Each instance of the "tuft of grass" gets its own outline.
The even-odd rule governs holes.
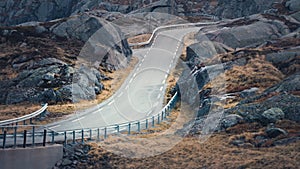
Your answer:
[[[143,34],[139,35],[136,36],[132,37],[131,37],[127,39],[128,43],[139,43],[148,41],[151,36],[151,34]]]
[[[263,58],[259,57],[255,58],[249,60],[245,66],[235,66],[231,69],[226,71],[217,77],[207,84],[204,88],[211,88],[213,85],[215,93],[220,93],[221,91],[225,91],[229,93],[239,92],[253,87],[257,87],[262,91],[267,88],[281,81],[285,77],[282,73],[270,63],[266,61]]]

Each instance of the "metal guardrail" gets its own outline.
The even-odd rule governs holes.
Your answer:
[[[146,118],[142,120],[138,120],[120,124],[99,128],[95,128],[79,129],[73,130],[59,131],[59,132],[44,128],[44,126],[33,125],[29,125],[21,126],[22,125],[14,126],[0,126],[0,128],[10,129],[14,129],[13,134],[9,133],[5,130],[0,135],[0,147],[4,149],[9,147],[13,147],[15,148],[21,145],[24,148],[29,145],[34,146],[38,144],[45,146],[46,143],[62,143],[66,145],[71,142],[73,144],[79,141],[83,143],[86,140],[93,140],[100,141],[106,139],[108,135],[117,134],[125,134],[129,135],[135,132],[139,133],[143,130],[146,130],[158,124],[167,119],[170,113],[170,111],[176,104],[178,97],[177,91],[167,104],[163,107],[161,111],[154,115]],[[26,130],[22,133],[17,133],[17,127],[26,127],[32,130]],[[35,130],[38,129],[38,131]]]
[[[31,133],[26,131],[25,129],[23,134],[17,133],[17,129],[22,126],[18,125],[14,126],[4,126],[6,125],[15,123],[33,118],[44,112],[47,109],[48,105],[46,104],[39,110],[31,114],[23,116],[18,118],[2,121],[0,123],[0,128],[2,128],[2,134],[0,134],[0,140],[2,140],[2,144],[0,141],[0,147],[5,148],[8,146],[12,146],[16,147],[21,144],[26,148],[27,142],[27,137],[30,136],[31,141],[30,145],[40,144],[42,143],[44,147],[46,142],[51,143],[62,142],[66,145],[68,141],[72,141],[74,144],[79,138],[83,143],[86,138],[92,140],[95,136],[96,138],[95,140],[101,141],[100,137],[102,132],[102,138],[105,139],[109,134],[113,134],[127,131],[127,134],[131,134],[133,132],[139,132],[143,129],[148,129],[155,126],[155,124],[159,124],[166,119],[170,112],[169,112],[174,106],[178,98],[178,94],[177,91],[165,107],[155,115],[146,119],[133,121],[115,125],[108,126],[103,128],[99,128],[79,129],[67,131],[61,131],[57,132],[49,129],[48,131],[44,128],[44,132],[37,132],[35,131],[37,127],[42,127],[44,126],[31,125],[27,125],[24,127],[32,127]],[[210,25],[215,24],[221,22],[208,22],[204,23],[194,23],[184,24],[170,25],[158,27],[154,30],[151,36],[148,41],[134,44],[128,44],[131,46],[141,46],[150,44],[159,31],[177,28],[185,28],[189,27]],[[13,134],[8,134],[6,130],[10,128],[14,130]],[[21,137],[24,141],[21,143],[17,142],[17,137]],[[36,139],[42,137],[42,141],[36,141]],[[12,138],[12,142],[8,142],[7,138]]]
[[[16,123],[23,121],[25,121],[33,118],[41,114],[48,108],[48,104],[46,103],[42,108],[30,114],[26,115],[16,118],[6,120],[0,121],[0,126],[3,126]]]
[[[178,24],[172,25],[162,26],[155,28],[150,37],[146,42],[134,43],[128,45],[131,47],[138,46],[142,46],[150,44],[153,39],[158,33],[159,32],[165,30],[177,28],[177,29],[180,28],[184,28],[198,26],[202,26],[216,24],[220,22],[207,22],[205,23],[201,22],[199,23],[192,23],[182,24]]]

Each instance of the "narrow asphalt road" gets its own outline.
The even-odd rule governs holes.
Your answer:
[[[163,106],[163,98],[166,86],[166,80],[170,72],[174,67],[182,51],[183,45],[182,41],[185,34],[200,30],[199,26],[194,28],[190,28],[162,31],[156,36],[151,46],[147,48],[136,50],[135,49],[133,55],[138,57],[140,61],[128,77],[124,84],[121,87],[113,96],[103,103],[83,111],[83,112],[75,114],[64,120],[53,123],[46,126],[48,128],[55,131],[62,131],[75,129],[103,127],[132,121],[136,120],[140,120],[159,112]]]

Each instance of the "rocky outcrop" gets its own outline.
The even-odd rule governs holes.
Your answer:
[[[251,45],[258,45],[269,40],[271,40],[280,37],[289,33],[289,30],[287,26],[280,22],[276,22],[272,23],[273,22],[258,21],[252,20],[253,23],[246,25],[239,26],[229,27],[222,29],[206,34],[206,35],[210,40],[225,44],[226,45],[230,47],[235,48],[245,47]]]
[[[42,22],[34,22],[23,24],[20,26],[12,27],[0,30],[2,43],[1,46],[6,49],[2,53],[0,60],[1,66],[2,79],[0,83],[1,91],[0,103],[5,104],[12,104],[24,102],[37,103],[77,102],[81,100],[86,100],[95,99],[97,94],[100,94],[104,87],[101,81],[110,79],[100,72],[100,68],[105,71],[114,71],[120,68],[126,67],[132,53],[124,36],[118,28],[108,24],[105,20],[86,14],[76,15],[72,17],[44,23]],[[82,60],[80,64],[75,60]]]
[[[243,1],[233,0],[219,0],[218,2],[218,6],[216,10],[216,15],[222,18],[235,18],[252,15],[252,14],[263,13],[263,12],[273,8],[272,4],[273,5],[275,3],[279,3],[282,1],[278,0],[247,0]]]
[[[132,53],[126,40],[123,34],[120,29],[112,25],[106,21],[97,17],[88,15],[87,13],[82,15],[74,16],[64,22],[53,25],[50,29],[56,36],[60,37],[77,39],[86,43],[81,50],[80,57],[81,58],[91,63],[98,63],[105,67],[108,71],[113,71],[120,68],[124,68],[127,64],[128,60]]]
[[[0,26],[16,25],[19,24],[32,21],[46,22],[55,19],[62,18],[72,16],[86,12],[91,11],[98,10],[102,10],[110,12],[117,12],[126,14],[135,11],[134,13],[143,12],[163,12],[170,13],[171,9],[175,8],[165,7],[170,5],[169,0],[153,1],[153,4],[149,4],[149,2],[139,1],[116,1],[112,2],[101,0],[79,1],[81,0],[36,0],[21,0],[23,1],[15,0],[9,0],[7,1],[0,2]],[[106,19],[111,20],[110,17]]]
[[[230,20],[225,21],[221,24],[204,27],[195,35],[197,42],[187,47],[186,63],[190,68],[199,88],[201,106],[200,106],[196,122],[192,122],[188,124],[193,126],[190,130],[190,134],[197,134],[203,127],[203,122],[209,113],[213,113],[211,107],[218,105],[223,104],[225,110],[219,126],[215,130],[217,131],[230,129],[243,124],[254,123],[264,126],[285,120],[294,121],[296,124],[300,122],[298,109],[300,109],[299,90],[299,51],[299,22],[291,17],[289,12],[294,13],[291,8],[290,12],[284,11],[281,15],[265,14],[252,15],[247,17]],[[259,146],[267,144],[266,140],[276,138],[280,135],[286,136],[285,132],[273,127],[261,139],[255,140],[259,143],[250,146]],[[242,140],[238,140],[233,144],[240,145],[250,144]],[[233,1],[223,6],[230,6],[238,1]],[[251,1],[239,2],[238,6]],[[265,5],[269,5],[272,3],[268,1]],[[249,14],[236,14],[240,16]],[[259,7],[264,8],[264,4]]]

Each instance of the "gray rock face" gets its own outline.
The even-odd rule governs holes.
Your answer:
[[[222,48],[223,47],[216,42],[214,42],[206,40],[207,41],[202,41],[198,43],[193,44],[187,47],[187,57],[186,59],[190,61],[195,62],[194,58],[199,58],[199,62],[203,62],[205,59],[212,58],[214,55],[222,53],[225,53],[225,50]]]
[[[77,15],[67,19],[58,21],[54,26],[51,22],[52,27],[44,34],[40,23],[35,22],[27,23],[34,36],[51,36],[54,40],[48,40],[53,44],[57,45],[57,39],[65,38],[65,40],[76,41],[77,47],[69,47],[62,49],[55,45],[50,51],[46,48],[53,46],[44,47],[28,52],[17,52],[12,57],[8,54],[9,61],[1,58],[1,64],[6,63],[12,67],[17,72],[17,76],[12,78],[7,79],[0,82],[0,93],[1,91],[0,103],[5,104],[13,104],[22,102],[41,103],[52,103],[69,101],[77,102],[81,100],[88,100],[96,98],[96,95],[101,93],[104,88],[102,81],[109,79],[97,70],[101,65],[104,70],[113,71],[120,68],[126,67],[132,52],[120,29],[95,16],[91,16],[87,14]],[[19,29],[25,33],[19,31],[17,25],[16,30],[1,30],[0,36],[11,37],[15,44],[21,45],[22,50],[31,44],[22,41],[32,34],[27,35],[25,30]],[[76,62],[70,61],[75,58],[84,60],[86,64],[75,66]],[[84,43],[81,42],[86,42],[80,53],[78,47]],[[14,33],[23,37],[19,39],[14,38]],[[67,53],[68,49],[71,52],[63,56],[59,51]],[[33,34],[36,30],[40,34]],[[3,64],[1,67],[6,68]]]
[[[216,10],[216,15],[222,18],[235,18],[252,15],[252,14],[263,13],[265,10],[272,9],[272,4],[276,2],[280,2],[280,0],[246,0],[242,1],[236,0],[218,0],[218,6]]]
[[[132,53],[126,40],[121,30],[114,26],[104,20],[94,16],[90,16],[86,14],[74,16],[66,21],[55,25],[50,30],[56,35],[60,37],[71,38],[75,38],[82,41],[86,42],[85,46],[81,49],[80,57],[89,62],[93,64],[96,63],[100,63],[110,71],[112,71],[126,66],[129,59]]]
[[[290,9],[292,11],[300,11],[300,2],[297,0],[290,0],[286,2],[286,7]]]
[[[32,21],[38,21],[43,22],[52,20],[72,16],[81,13],[89,11],[98,9],[105,10],[111,12],[115,12],[128,13],[137,10],[135,13],[140,12],[163,12],[170,13],[171,9],[175,9],[164,7],[169,4],[169,0],[161,0],[145,7],[144,7],[146,2],[138,1],[125,2],[121,4],[107,2],[103,2],[103,0],[46,0],[21,0],[23,1],[15,0],[10,0],[6,1],[0,2],[0,26],[15,25]]]
[[[267,135],[269,138],[274,138],[279,136],[280,135],[287,135],[287,132],[285,130],[278,128],[269,128],[265,131]]]
[[[279,22],[273,23],[261,21],[258,21],[253,23],[252,24],[239,26],[226,28],[217,30],[213,32],[207,33],[206,35],[210,40],[219,42],[233,48],[238,48],[245,47],[251,45],[257,45],[269,40],[277,38],[290,32],[287,26],[282,23]]]
[[[287,92],[300,91],[300,74],[299,72],[294,74],[290,76],[289,76],[286,78],[281,82],[266,90],[266,93],[277,92]]]
[[[22,71],[16,78],[12,80],[13,84],[9,85],[7,89],[1,89],[1,93],[7,93],[6,97],[2,98],[1,103],[9,104],[13,104],[22,102],[27,101],[34,103],[54,103],[64,101],[70,101],[77,102],[81,100],[88,100],[93,99],[102,91],[104,87],[101,81],[105,78],[102,74],[101,76],[99,71],[95,69],[91,69],[86,67],[82,68],[78,70],[65,64],[66,65],[54,65],[47,67],[40,67],[34,70]],[[85,69],[84,71],[80,70]]]
[[[236,125],[242,121],[244,119],[240,116],[235,114],[231,114],[229,115],[228,115],[223,118],[221,123],[222,127],[226,129],[227,128],[232,127]]]
[[[72,13],[73,9],[72,10],[73,6],[79,2],[79,0],[49,0],[51,1],[41,0],[36,1],[34,0],[24,0],[20,1],[14,0],[7,0],[9,1],[5,1],[0,5],[4,8],[0,8],[0,21],[1,25],[14,25],[30,21],[42,21],[42,22],[50,20],[68,16]]]
[[[274,123],[279,120],[283,119],[285,115],[283,111],[281,109],[277,108],[272,108],[268,110],[267,110],[262,113],[262,117],[266,120],[266,122],[270,123]]]

